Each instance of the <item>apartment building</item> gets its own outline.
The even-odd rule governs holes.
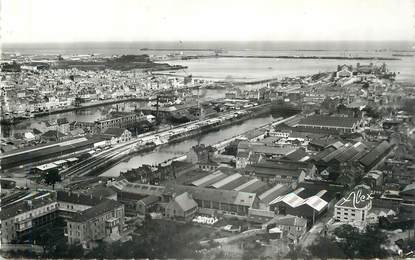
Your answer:
[[[369,212],[372,207],[371,191],[369,187],[365,185],[357,185],[354,190],[350,192],[344,197],[336,203],[334,213],[334,219],[338,221],[358,224],[365,225]]]
[[[36,229],[47,224],[56,219],[58,206],[56,200],[51,197],[44,197],[34,200],[23,200],[12,205],[4,207],[0,210],[1,243],[11,243],[23,239]]]
[[[72,218],[67,221],[67,229],[65,234],[68,238],[68,243],[71,244],[80,244],[79,243],[88,248],[94,246],[94,241],[106,239],[109,240],[118,240],[122,232],[122,228],[124,224],[124,205],[119,202],[111,200],[106,200],[96,206],[78,213]]]
[[[98,220],[106,222],[104,232],[76,238],[83,238],[79,242],[86,244],[92,240],[106,238],[112,236],[115,240],[117,236],[113,236],[113,234],[118,234],[124,223],[124,206],[120,203],[114,200],[102,199],[94,196],[62,191],[57,192],[34,192],[32,195],[28,193],[26,199],[18,201],[2,206],[0,213],[0,217],[1,243],[10,243],[27,240],[41,227],[51,224],[58,218],[62,218],[68,223],[87,223],[91,219],[98,218],[92,224],[94,228]],[[68,242],[75,243],[75,236]]]

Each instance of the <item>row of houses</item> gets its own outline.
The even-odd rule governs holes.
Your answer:
[[[216,214],[243,217],[248,217],[250,209],[258,209],[277,212],[271,206],[276,198],[304,185],[305,181],[305,175],[313,174],[313,167],[306,164],[300,164],[300,169],[298,164],[274,161],[275,166],[273,175],[285,180],[280,182],[270,181],[271,171],[264,173],[259,170],[260,166],[248,174],[241,172],[239,173],[229,168],[220,168],[209,172],[201,171],[201,177],[185,184],[169,184],[165,186],[156,186],[145,184],[131,183],[124,179],[113,183],[112,186],[116,188],[119,194],[118,198],[122,198],[129,202],[133,201],[138,201],[149,196],[155,196],[159,198],[158,202],[166,204],[182,194],[187,193],[187,195],[179,198],[175,205],[180,205],[180,201],[186,201],[193,200],[197,205],[199,213],[212,215]],[[283,178],[288,172],[292,179]],[[169,210],[169,217],[174,210]],[[184,210],[176,209],[178,213]],[[307,190],[313,185],[309,184]]]
[[[372,63],[367,64],[369,65],[362,65],[358,62],[354,68],[352,65],[348,65],[344,64],[342,65],[338,65],[336,73],[336,78],[346,78],[359,75],[375,74],[376,75],[384,75],[388,72],[386,64],[384,63],[380,65],[375,65]]]
[[[138,114],[136,113],[116,112],[112,112],[110,115],[105,118],[92,121],[84,121],[86,122],[79,121],[75,121],[71,123],[71,129],[79,129],[77,128],[83,129],[90,133],[96,134],[97,133],[104,133],[107,129],[116,128],[133,128],[145,123],[148,122],[148,117],[141,113]]]

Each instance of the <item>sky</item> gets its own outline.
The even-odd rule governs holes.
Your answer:
[[[415,0],[266,0],[1,0],[1,40],[6,43],[15,42],[73,42],[96,41],[300,41],[413,41],[415,37]]]

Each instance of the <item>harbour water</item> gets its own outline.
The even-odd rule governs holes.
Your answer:
[[[264,58],[202,58],[204,59],[182,60],[173,61],[170,63],[189,67],[186,72],[178,71],[173,74],[180,75],[190,74],[197,78],[236,81],[248,81],[275,78],[309,75],[321,72],[327,72],[336,71],[337,65],[344,64],[350,64],[354,66],[359,62],[364,65],[372,62],[381,64],[383,61],[352,60],[330,59],[286,59]],[[415,82],[415,66],[414,57],[400,57],[402,60],[391,60],[385,61],[390,71],[397,73],[396,81]],[[370,56],[376,53],[369,53],[364,56]],[[273,52],[267,52],[271,57]],[[309,55],[322,55],[321,54],[306,54]]]
[[[4,44],[2,48],[3,54],[17,53],[30,56],[41,55],[72,55],[89,54],[109,56],[111,55],[138,54],[161,55],[175,53],[187,55],[212,55],[214,49],[222,49],[226,55],[257,56],[318,56],[355,57],[391,57],[395,54],[414,54],[414,47],[412,42],[406,41],[364,42],[343,41],[322,42],[289,42],[285,41],[271,42],[230,42],[108,42],[51,43],[42,44],[38,43],[24,44]],[[275,77],[296,76],[334,70],[338,64],[370,63],[368,60],[340,60],[294,59],[232,58],[208,58],[210,59],[166,61],[170,63],[188,66],[186,73],[190,73],[194,76],[203,78],[220,79],[231,78],[243,80],[261,79]],[[386,61],[391,71],[399,72],[396,80],[409,82],[415,80],[415,66],[414,57],[397,57],[401,60]],[[182,74],[186,72],[179,71],[175,73]]]
[[[120,172],[133,168],[137,168],[144,164],[155,165],[187,153],[194,145],[201,144],[211,145],[230,138],[265,124],[272,122],[282,115],[273,114],[266,116],[247,120],[243,122],[202,135],[198,136],[176,143],[169,144],[158,148],[151,152],[143,154],[136,155],[123,162],[122,162],[103,173],[103,176],[119,176]]]
[[[91,122],[103,118],[108,115],[110,111],[119,109],[119,111],[128,112],[134,111],[135,109],[139,110],[139,109],[148,105],[148,102],[141,101],[139,102],[132,102],[122,103],[111,105],[106,105],[98,107],[93,107],[85,109],[74,111],[57,114],[52,114],[45,116],[30,119],[26,120],[14,125],[2,125],[2,129],[1,134],[2,137],[9,137],[18,132],[23,132],[27,129],[31,129],[35,126],[37,122],[51,120],[55,120],[58,118],[66,118],[70,122],[74,121],[87,122]],[[207,89],[200,92],[200,97],[202,101],[207,101],[213,99],[223,98],[225,96],[226,90],[222,89]],[[196,96],[196,89],[194,93]]]
[[[231,52],[237,52],[246,51],[258,53],[273,51],[283,53],[304,52],[308,53],[317,52],[322,55],[324,52],[331,53],[357,52],[364,53],[371,51],[381,54],[388,51],[392,51],[396,52],[413,50],[413,42],[409,41],[201,41],[133,41],[127,42],[84,42],[52,43],[4,43],[2,46],[2,53],[15,53],[32,55],[61,54],[65,55],[82,54],[99,54],[106,55],[133,54],[139,52],[150,53],[170,53],[173,51],[190,51],[193,53],[198,54],[204,51],[210,51],[216,49],[221,49]]]
[[[391,57],[397,53],[414,53],[410,42],[385,42],[367,43],[351,42],[317,43],[313,42],[299,43],[279,42],[249,43],[225,42],[195,43],[141,42],[138,43],[84,43],[55,45],[51,46],[39,45],[4,46],[4,53],[18,52],[25,55],[47,54],[64,54],[68,55],[83,54],[100,54],[104,55],[125,54],[153,54],[160,55],[174,52],[178,52],[187,55],[213,55],[213,49],[225,49],[226,55],[257,56],[280,56],[284,55],[299,56],[331,56],[354,57]],[[332,59],[287,59],[265,58],[228,58],[220,57],[189,60],[179,60],[167,61],[171,64],[183,65],[189,68],[184,71],[177,71],[172,75],[186,75],[191,74],[196,78],[236,81],[246,81],[293,76],[308,75],[319,72],[334,71],[341,64],[350,64],[354,65],[358,62],[365,64],[370,62],[381,63],[382,61]],[[120,172],[146,164],[157,164],[185,153],[193,146],[198,143],[213,144],[259,126],[270,122],[281,115],[269,116],[251,119],[239,124],[228,127],[177,143],[158,148],[146,154],[136,155],[106,171],[103,175],[117,176]],[[59,117],[67,117],[69,121],[77,120],[82,121],[88,121],[95,120],[106,115],[114,106],[104,106],[68,113],[33,119],[9,129],[9,134],[38,120],[53,119]],[[390,70],[397,73],[397,81],[415,83],[415,76],[414,57],[398,57],[401,59],[385,61]],[[226,90],[216,90],[209,90],[203,98],[207,99],[224,97]],[[141,103],[118,105],[126,111],[145,105]],[[141,48],[155,48],[145,51]],[[6,129],[2,129],[2,135]]]

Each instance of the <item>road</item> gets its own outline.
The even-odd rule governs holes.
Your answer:
[[[308,247],[318,240],[318,238],[322,236],[322,232],[326,226],[331,224],[333,220],[332,219],[334,212],[334,207],[331,207],[325,214],[325,215],[318,219],[310,230],[306,233],[300,238],[300,243],[299,243],[303,249],[307,249],[307,247]]]

